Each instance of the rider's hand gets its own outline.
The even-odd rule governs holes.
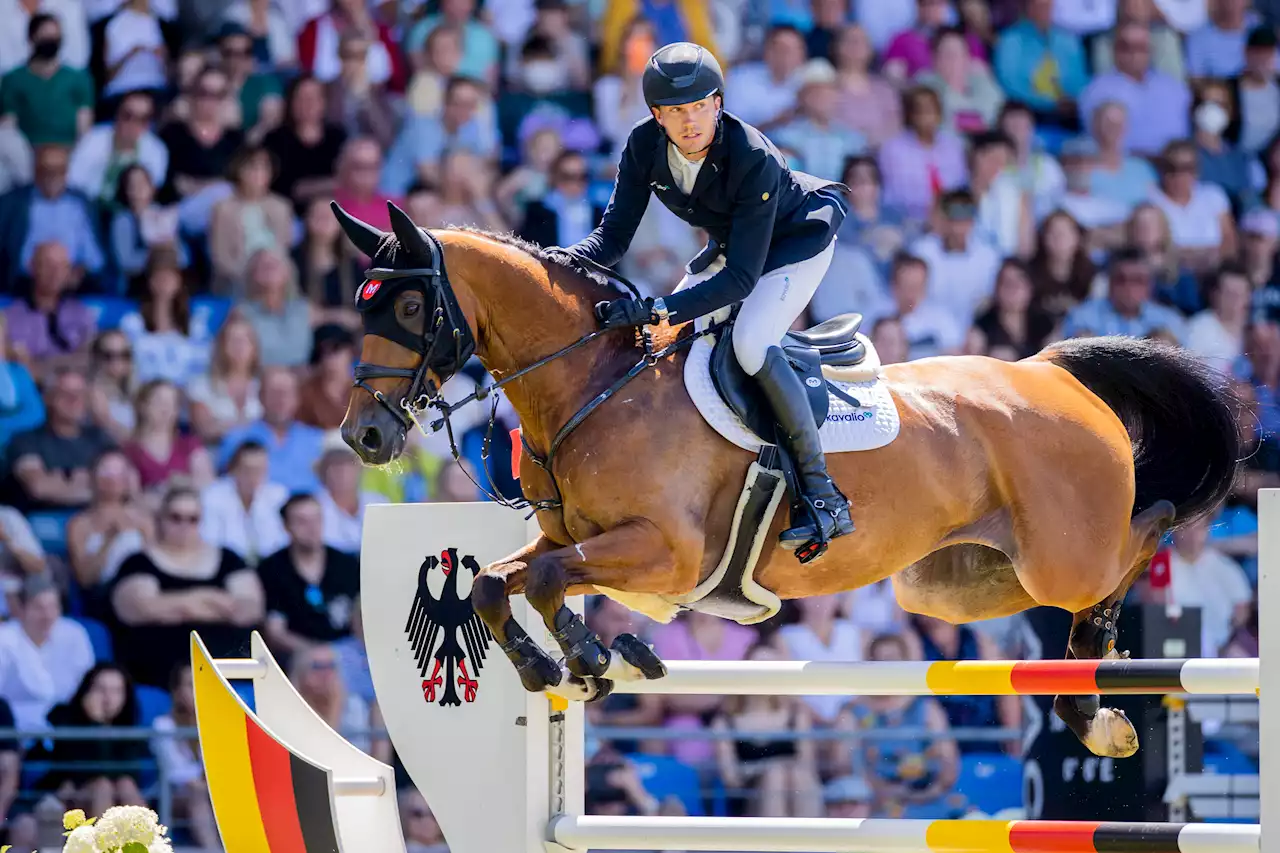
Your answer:
[[[659,322],[654,315],[652,299],[639,300],[631,298],[623,298],[597,304],[595,311],[605,329],[638,326]]]

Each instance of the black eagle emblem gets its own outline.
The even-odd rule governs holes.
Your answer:
[[[456,548],[447,548],[438,557],[428,556],[420,566],[416,593],[405,629],[423,680],[421,684],[425,700],[443,706],[458,706],[475,701],[478,687],[478,675],[492,639],[491,633],[475,613],[470,597],[463,598],[458,595],[458,577],[460,568],[469,571],[473,579],[481,569],[470,554],[459,560]],[[432,595],[428,582],[431,572],[438,567],[444,575],[445,581],[438,599]],[[431,675],[427,676],[428,664],[433,660]],[[462,688],[462,699],[458,695],[457,687]],[[467,664],[468,660],[472,663],[470,673]]]

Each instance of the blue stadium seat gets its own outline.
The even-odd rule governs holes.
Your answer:
[[[230,299],[214,296],[204,295],[191,298],[191,314],[193,327],[202,326],[210,337],[215,336],[223,324],[231,308],[232,303]]]
[[[48,511],[30,513],[27,518],[37,539],[46,552],[59,556],[66,556],[67,552],[66,539],[66,527],[73,513],[67,512]]]
[[[1204,772],[1228,775],[1251,775],[1259,772],[1257,763],[1232,742],[1212,739],[1205,741],[1203,758]]]
[[[1022,803],[1022,766],[1019,761],[1001,753],[973,753],[962,756],[955,789],[964,794],[970,805],[989,815],[993,815],[1004,809],[1021,807]]]
[[[137,310],[137,303],[132,300],[111,296],[94,295],[83,297],[82,301],[94,313],[99,331],[117,328],[125,315]]]
[[[660,801],[670,796],[675,796],[681,801],[690,817],[704,815],[699,776],[695,769],[676,759],[666,756],[657,756],[645,754],[634,754],[628,757],[636,767],[638,776],[649,793]]]
[[[140,717],[139,726],[150,727],[156,718],[169,713],[172,707],[172,701],[168,692],[159,688],[139,684],[136,689]]]
[[[112,638],[108,629],[103,623],[89,617],[79,616],[73,616],[73,618],[83,626],[87,632],[95,654],[95,658],[98,663],[114,661],[114,651]]]

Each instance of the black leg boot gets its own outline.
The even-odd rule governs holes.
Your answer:
[[[849,503],[829,477],[819,437],[819,428],[814,419],[802,381],[789,364],[781,347],[770,347],[764,365],[756,377],[772,409],[779,428],[779,439],[786,447],[795,463],[802,492],[799,501],[809,509],[809,518],[782,532],[779,541],[785,547],[795,550],[802,563],[821,555],[830,539],[853,532],[855,528],[850,517]]]

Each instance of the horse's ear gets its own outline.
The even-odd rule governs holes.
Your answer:
[[[331,209],[338,220],[344,232],[359,251],[369,257],[373,257],[376,253],[380,244],[386,235],[378,229],[351,216],[335,201],[331,201]]]
[[[433,253],[430,245],[419,228],[405,212],[392,202],[387,201],[389,214],[393,230],[402,248],[412,257],[424,260],[429,260],[433,258]]]

